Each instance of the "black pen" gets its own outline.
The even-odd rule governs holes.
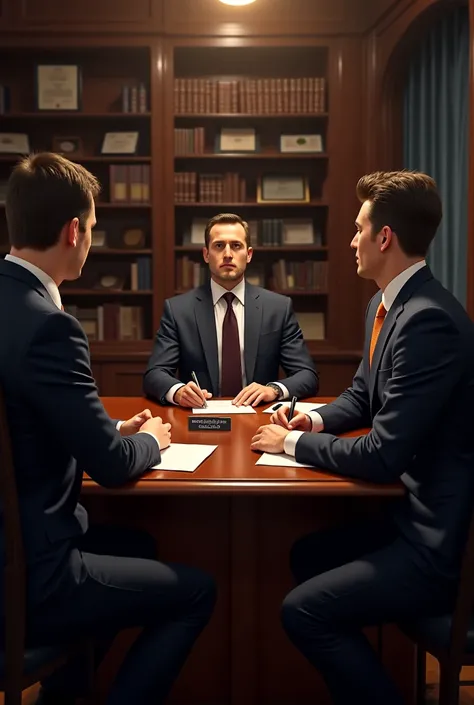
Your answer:
[[[194,371],[192,371],[191,374],[193,380],[201,392],[202,392],[202,390],[200,386],[196,375]],[[207,403],[205,399],[203,399],[203,408],[207,408],[208,407]]]
[[[272,411],[277,411],[282,405],[282,403],[280,403],[276,404],[276,405],[272,407]]]
[[[294,414],[296,402],[297,402],[297,397],[295,396],[293,396],[290,406],[290,408],[288,418],[289,423],[292,419]]]

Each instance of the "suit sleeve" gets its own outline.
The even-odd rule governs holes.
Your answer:
[[[361,362],[353,379],[352,386],[348,388],[335,400],[329,404],[317,410],[322,418],[324,425],[324,431],[331,433],[341,433],[356,429],[364,428],[371,425],[369,394],[363,372],[363,362]]]
[[[166,403],[165,395],[172,386],[181,381],[175,376],[180,360],[180,344],[176,324],[169,301],[166,301],[159,329],[156,335],[153,349],[144,378],[144,393],[162,404]]]
[[[106,412],[99,398],[97,388],[91,372],[88,341],[79,323],[73,318],[58,312],[50,315],[35,335],[27,351],[24,380],[26,398],[35,409],[53,442],[61,445],[65,452],[75,457],[80,469],[90,475],[97,483],[107,487],[115,487],[138,477],[145,471],[160,461],[160,453],[155,439],[146,433],[123,438]]]
[[[286,387],[291,397],[296,396],[300,398],[316,395],[319,389],[319,380],[317,371],[308,350],[294,312],[291,300],[288,298],[281,341],[280,363],[287,377],[278,381]]]
[[[371,431],[365,436],[354,438],[339,438],[328,433],[313,434],[304,433],[297,442],[295,456],[297,461],[310,463],[315,466],[347,476],[382,484],[395,482],[404,472],[441,417],[447,403],[463,373],[461,361],[462,352],[459,339],[459,333],[447,315],[442,311],[435,309],[425,309],[412,316],[401,329],[393,349],[393,368],[385,386],[381,408],[374,418]]]

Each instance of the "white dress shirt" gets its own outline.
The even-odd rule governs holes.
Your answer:
[[[222,367],[222,329],[224,320],[227,310],[227,303],[224,297],[229,291],[211,279],[211,291],[213,302],[217,339],[219,379],[219,387],[221,387]],[[242,378],[242,388],[247,387],[247,382],[245,369],[244,348],[245,304],[245,281],[243,278],[231,291],[234,295],[232,306],[237,321],[239,337]],[[166,394],[166,398],[169,403],[173,403],[173,397],[176,392],[184,383],[177,383],[170,388]],[[283,399],[287,399],[289,395],[288,391],[284,385],[278,382],[274,382],[283,390]]]
[[[24,268],[32,274],[41,282],[48,292],[53,302],[57,307],[58,309],[62,310],[62,305],[60,293],[58,287],[51,277],[38,267],[27,261],[13,255],[7,254],[4,259]],[[123,420],[119,420],[116,425],[117,430],[120,430],[120,428],[124,422]],[[159,442],[155,435],[147,431],[156,441],[159,447]]]
[[[426,265],[426,261],[422,260],[407,268],[394,278],[386,287],[382,295],[382,302],[387,312],[389,311],[400,291],[413,275]],[[301,431],[291,431],[286,437],[284,443],[284,450],[286,454],[294,456],[295,452],[296,444],[303,432]],[[312,423],[312,432],[320,432],[324,430],[324,423],[320,414],[316,411],[312,411],[307,414],[311,419]]]

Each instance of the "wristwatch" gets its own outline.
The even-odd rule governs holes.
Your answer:
[[[277,394],[276,399],[278,400],[282,398],[283,396],[283,391],[279,385],[274,383],[269,383],[265,386],[267,386],[273,389],[276,393]]]

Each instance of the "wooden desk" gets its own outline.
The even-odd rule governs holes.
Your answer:
[[[102,397],[103,404],[112,418],[127,419],[147,406],[154,415],[158,415],[172,424],[172,442],[218,444],[218,448],[193,474],[155,470],[149,473],[141,480],[117,491],[129,494],[194,494],[268,495],[285,494],[352,496],[376,496],[381,497],[402,495],[403,491],[401,485],[379,485],[348,479],[311,469],[297,468],[268,467],[255,465],[260,454],[250,451],[250,440],[258,427],[270,422],[270,415],[262,413],[268,405],[261,405],[256,415],[232,415],[232,432],[188,431],[188,419],[190,412],[179,408],[159,406],[140,397]],[[114,493],[118,490],[107,490],[86,479],[84,486],[84,493]],[[318,398],[317,402],[330,401],[330,398]],[[362,435],[363,431],[349,435]]]
[[[218,583],[219,597],[215,613],[208,627],[200,638],[173,691],[169,702],[184,705],[329,705],[329,698],[322,680],[290,644],[280,625],[279,614],[281,602],[293,585],[288,566],[289,550],[295,539],[310,531],[347,522],[354,518],[380,513],[389,500],[402,494],[401,485],[377,485],[345,479],[314,470],[255,466],[258,455],[250,450],[250,440],[256,429],[271,418],[266,414],[232,416],[232,432],[188,432],[188,412],[178,408],[160,407],[141,398],[120,398],[104,397],[103,402],[111,418],[126,419],[146,407],[172,424],[172,439],[176,442],[211,443],[220,446],[193,474],[155,471],[140,481],[116,490],[101,488],[89,479],[84,482],[84,501],[93,519],[145,528],[156,537],[160,559],[196,564],[214,575]],[[407,705],[413,704],[414,652],[410,642],[394,627],[388,626],[379,632],[374,629],[367,632],[375,648],[380,648],[383,640],[382,657],[387,668],[402,688]],[[118,657],[116,653],[103,672],[100,687],[104,696]],[[122,639],[121,652],[127,646]]]

